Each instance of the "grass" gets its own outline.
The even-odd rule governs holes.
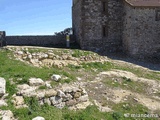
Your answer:
[[[72,55],[73,57],[77,57],[78,58],[82,56],[86,56],[91,55],[94,53],[87,51],[75,50],[74,51]]]
[[[59,68],[44,68],[46,67],[40,68],[34,67],[14,59],[13,55],[10,51],[0,50],[0,77],[4,77],[7,82],[6,92],[10,95],[7,97],[8,101],[8,106],[4,107],[0,107],[0,109],[6,110],[10,109],[14,113],[15,117],[19,118],[21,120],[30,120],[37,116],[41,116],[48,120],[124,120],[128,119],[132,120],[136,119],[131,117],[127,118],[123,116],[126,113],[134,114],[135,113],[139,114],[140,113],[145,114],[151,112],[147,108],[141,105],[136,102],[131,98],[126,102],[121,103],[117,104],[110,104],[114,112],[105,113],[99,111],[97,107],[93,105],[94,106],[88,106],[85,110],[81,110],[75,111],[68,110],[68,108],[58,109],[52,106],[44,105],[39,105],[36,98],[25,98],[25,103],[30,107],[26,108],[16,109],[12,103],[12,98],[11,96],[17,92],[16,85],[19,84],[28,83],[28,79],[32,77],[40,78],[44,80],[49,80],[52,74],[58,74],[63,76],[59,83],[52,80],[51,84],[53,87],[58,85],[60,83],[69,83],[76,80],[76,76],[80,75],[79,69],[80,70],[87,75],[91,76],[95,76],[95,74],[104,71],[108,71],[114,69],[123,70],[131,72],[135,74],[139,77],[143,77],[151,79],[160,80],[159,73],[155,72],[146,72],[139,68],[132,68],[124,66],[114,64],[110,62],[103,62],[105,63],[100,62],[84,63],[78,66],[70,65],[61,69]],[[124,77],[120,78],[121,82],[114,82],[109,78],[103,82],[107,85],[111,87],[119,87],[136,92],[144,93],[146,91],[142,88],[146,88],[146,84],[135,82],[130,79]],[[87,51],[73,50],[72,56],[75,57],[87,56],[93,53]],[[61,55],[63,50],[52,51],[55,53]],[[31,53],[42,51],[37,49],[30,50]],[[46,86],[42,86],[38,89],[46,89]],[[64,50],[64,53],[69,53],[69,50]],[[9,59],[9,55],[11,58],[13,59]],[[154,120],[154,118],[149,119]],[[62,79],[66,77],[66,79]],[[17,80],[21,78],[21,80]],[[143,118],[147,120],[147,118]],[[11,83],[14,82],[15,84]]]
[[[130,115],[137,114],[149,114],[150,112],[150,110],[146,107],[145,107],[137,102],[133,100],[135,99],[131,96],[130,96],[127,101],[128,102],[123,102],[118,104],[114,104],[112,107],[113,110],[114,108],[115,112],[114,112],[115,114],[114,115],[116,120],[127,120],[125,119],[129,120],[127,119],[132,120],[137,120],[135,119],[139,120],[143,119],[144,120],[157,120],[157,118],[149,118],[137,117],[133,117]],[[129,117],[125,117],[124,114],[129,114]]]
[[[123,77],[121,78],[114,78],[114,80],[110,78],[104,78],[102,82],[107,86],[110,87],[117,88],[121,88],[125,90],[129,90],[133,92],[147,94],[146,90],[148,90],[145,88],[149,87],[149,85],[144,83],[136,82],[131,80],[130,78]]]

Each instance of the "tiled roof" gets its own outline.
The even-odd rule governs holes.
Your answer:
[[[160,7],[160,0],[125,0],[126,2],[132,6],[137,6],[142,7],[140,6],[145,7]]]

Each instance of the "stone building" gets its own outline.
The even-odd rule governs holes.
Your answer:
[[[117,52],[122,50],[129,55],[135,57],[139,57],[143,58],[148,57],[160,57],[160,0],[73,0],[72,13],[73,26],[74,34],[78,43],[79,43],[82,49],[101,51]]]

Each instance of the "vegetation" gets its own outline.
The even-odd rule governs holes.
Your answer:
[[[1,107],[0,109],[8,110],[9,108],[13,112],[15,116],[21,120],[30,120],[37,116],[43,116],[47,120],[127,120],[125,119],[135,120],[135,118],[129,117],[125,118],[124,114],[129,113],[137,113],[146,114],[150,113],[150,110],[134,101],[132,97],[126,102],[115,104],[113,103],[108,105],[115,111],[106,113],[107,112],[100,112],[96,106],[94,105],[88,107],[84,110],[72,111],[67,108],[59,109],[52,106],[44,105],[40,106],[36,98],[25,98],[25,103],[30,107],[26,108],[16,109],[13,104],[11,96],[17,92],[16,88],[17,84],[28,83],[28,79],[32,77],[40,78],[44,80],[49,80],[52,74],[59,74],[63,76],[60,83],[69,83],[75,81],[76,77],[83,76],[87,75],[92,77],[85,80],[89,81],[95,74],[103,71],[107,71],[115,69],[128,71],[133,73],[140,77],[148,78],[151,79],[160,80],[159,72],[146,72],[139,68],[131,68],[126,66],[114,64],[111,62],[94,62],[88,63],[84,62],[78,66],[73,65],[69,65],[63,69],[59,68],[44,68],[46,67],[40,68],[34,67],[14,59],[12,52],[5,50],[0,50],[0,77],[4,77],[7,81],[7,93],[9,93],[8,100],[8,107]],[[125,77],[119,78],[121,82],[116,82],[109,78],[103,78],[106,80],[102,82],[107,86],[117,88],[121,88],[135,92],[141,93],[145,93],[145,89],[147,85],[143,83],[139,84],[138,82],[135,82],[131,79]],[[82,56],[86,56],[91,55],[95,54],[91,52],[76,50],[71,51],[72,56],[78,58]],[[55,51],[55,53],[60,55],[62,52],[69,53],[71,52],[68,50],[63,50],[59,51]],[[51,84],[53,87],[59,84],[59,82],[52,81]],[[31,53],[42,51],[38,49],[36,50],[30,50]],[[46,86],[42,86],[38,89],[46,89]],[[154,120],[154,118],[143,118],[149,120]]]

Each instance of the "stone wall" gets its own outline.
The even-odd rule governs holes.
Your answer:
[[[5,38],[6,34],[5,31],[0,31],[0,47],[5,46],[6,45]]]
[[[156,21],[156,13],[158,9],[159,8],[147,7],[135,7],[135,8],[126,4],[125,7],[125,13],[124,24],[123,39],[124,51],[130,55],[134,57],[144,58],[147,57],[157,58],[159,56],[158,60],[159,58],[160,60],[160,21]]]
[[[56,45],[60,46],[64,46],[66,43],[66,37],[64,36],[59,36],[47,35],[45,36],[6,36],[7,45],[26,45],[41,46],[56,46]],[[71,42],[74,42],[73,38],[72,40],[72,35],[71,37]]]
[[[73,27],[76,31],[75,34],[78,40],[79,38],[80,40],[80,45],[82,49],[106,50],[110,51],[114,51],[118,50],[119,49],[116,49],[121,47],[122,20],[122,10],[123,10],[121,1],[113,0],[108,1],[108,11],[104,12],[103,9],[103,2],[107,2],[103,0],[85,0],[81,2],[77,2],[77,3],[73,5]],[[102,34],[103,30],[102,30],[105,25],[108,32],[107,31],[107,36],[104,37]],[[81,14],[77,14],[79,13],[79,10],[81,10]],[[78,32],[80,31],[79,35],[77,35],[77,30]],[[79,25],[75,24],[78,23],[79,23]],[[80,22],[77,20],[81,20]]]
[[[72,22],[73,32],[76,37],[76,40],[80,45],[82,41],[82,35],[83,37],[82,32],[82,26],[83,22],[82,24],[83,19],[81,18],[82,10],[82,1],[80,0],[73,0],[72,13]]]

